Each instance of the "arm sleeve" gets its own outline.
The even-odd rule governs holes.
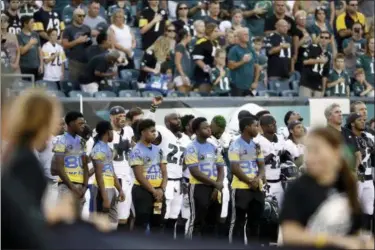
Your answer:
[[[194,146],[193,145],[189,145],[185,152],[185,154],[184,161],[186,166],[190,168],[191,167],[195,167],[199,165],[198,153]]]
[[[345,17],[346,13],[342,13],[344,14],[339,15],[336,20],[336,29],[339,33],[339,31],[347,29],[345,22]]]
[[[143,166],[144,164],[143,157],[142,159],[141,153],[139,149],[133,149],[130,154],[129,164],[131,167],[138,166]]]
[[[235,142],[233,142],[230,146],[228,153],[228,157],[230,162],[237,163],[240,161],[240,149],[239,145]]]
[[[37,32],[44,31],[45,29],[40,13],[40,11],[38,11],[34,13],[33,18],[34,19],[33,30]]]
[[[52,152],[60,154],[64,154],[66,151],[66,144],[64,139],[63,138],[59,138],[53,145]]]

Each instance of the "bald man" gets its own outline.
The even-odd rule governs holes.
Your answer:
[[[269,35],[270,34],[276,32],[276,23],[280,20],[285,20],[289,24],[288,35],[292,37],[293,36],[295,35],[297,30],[295,21],[290,17],[291,16],[286,15],[287,10],[286,1],[274,1],[274,14],[266,19],[264,28],[265,34]]]
[[[78,79],[81,73],[85,71],[85,65],[88,61],[86,54],[86,48],[92,44],[91,37],[91,30],[88,26],[83,24],[86,15],[84,9],[76,8],[73,13],[73,20],[72,25],[69,25],[65,30],[63,34],[62,44],[64,48],[67,52],[67,56],[69,60],[69,80],[74,83],[78,82]]]

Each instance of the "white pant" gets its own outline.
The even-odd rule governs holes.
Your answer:
[[[58,184],[57,182],[55,183],[48,183],[47,188],[45,191],[43,199],[43,206],[44,210],[48,209],[49,208],[53,208],[57,205],[58,195]]]
[[[281,208],[283,200],[284,194],[284,190],[282,186],[282,182],[280,181],[276,183],[269,183],[271,182],[266,183],[270,186],[269,190],[269,194],[275,197],[276,197],[277,201],[278,201],[278,205],[279,209]]]
[[[80,85],[82,91],[85,92],[90,93],[92,95],[97,92],[98,92],[99,88],[99,87],[98,83],[94,82],[93,83],[85,84]]]
[[[223,189],[221,193],[222,197],[222,204],[221,213],[220,217],[222,218],[226,218],[228,215],[228,210],[230,198],[229,185],[228,179],[226,178],[225,177],[223,184]]]
[[[166,206],[165,220],[166,219],[177,219],[181,211],[183,200],[183,196],[181,188],[181,181],[177,180],[168,180],[165,192]]]
[[[119,202],[118,205],[118,219],[121,220],[125,220],[129,218],[132,205],[132,192],[133,182],[125,178],[121,178],[122,185],[122,189],[125,195],[125,201],[123,202]]]
[[[83,206],[82,213],[81,212],[82,219],[87,220],[89,220],[90,216],[90,202],[92,202],[91,197],[91,190],[88,188],[85,194],[85,199],[86,201]]]
[[[370,215],[372,215],[374,211],[374,185],[372,180],[368,180],[363,182],[359,181],[357,182],[358,184],[358,194],[361,205],[362,205],[363,213]]]

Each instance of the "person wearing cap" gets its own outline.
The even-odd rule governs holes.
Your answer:
[[[280,157],[281,153],[284,149],[285,145],[285,140],[280,140],[276,134],[277,129],[276,120],[273,116],[269,115],[265,115],[260,118],[260,125],[262,129],[263,133],[254,138],[254,142],[260,145],[260,147],[264,156],[265,168],[265,172],[267,183],[269,186],[269,194],[273,196],[277,199],[279,207],[281,207],[283,199],[284,192],[281,181]]]
[[[102,89],[103,81],[105,86],[107,80],[112,78],[117,75],[117,71],[112,71],[111,69],[118,60],[120,56],[119,51],[111,51],[111,52],[93,57],[89,62],[86,68],[86,70],[81,72],[80,81],[81,90],[88,93],[93,94],[98,91]]]
[[[289,138],[289,127],[288,129],[289,124],[295,121],[299,121],[302,122],[303,120],[303,119],[299,113],[292,110],[291,110],[287,112],[284,117],[284,121],[285,127],[282,127],[278,128],[278,130],[277,134],[281,137],[285,138],[285,140],[288,140]]]
[[[305,135],[305,130],[303,125],[300,120],[291,121],[288,125],[289,134],[288,138],[285,142],[285,150],[290,153],[292,157],[294,162],[297,166],[297,167],[301,166],[303,162],[304,148],[305,148],[302,141]]]
[[[359,168],[357,172],[358,174],[358,191],[359,199],[362,204],[363,214],[363,228],[364,228],[370,231],[372,223],[374,208],[374,197],[375,199],[372,171],[373,166],[374,168],[374,162],[372,162],[371,154],[374,153],[374,142],[366,135],[365,130],[365,117],[358,113],[351,113],[348,117],[346,123],[347,128],[351,130],[355,136],[360,151],[362,156],[361,163]]]

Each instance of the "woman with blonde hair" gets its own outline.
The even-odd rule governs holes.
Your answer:
[[[109,38],[112,44],[113,48],[120,52],[123,58],[126,58],[127,64],[119,66],[118,70],[119,72],[123,69],[134,69],[133,55],[133,51],[136,46],[136,42],[135,37],[129,26],[125,22],[125,15],[123,9],[116,9],[113,13],[111,17],[111,25],[108,29]]]

